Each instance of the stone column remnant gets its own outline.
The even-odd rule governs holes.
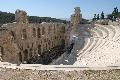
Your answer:
[[[82,14],[80,14],[81,12],[80,7],[75,7],[74,10],[75,8],[74,14],[71,15],[71,22],[72,30],[75,31],[76,31],[77,27],[81,24],[82,18]]]
[[[77,25],[78,26],[81,22],[82,18],[82,14],[80,14],[81,12],[80,7],[76,7],[74,8],[75,10],[73,15],[71,15],[71,22],[73,25]]]
[[[25,11],[21,10],[17,9],[19,10],[16,10],[15,15],[15,19],[17,23],[28,23],[27,13]]]

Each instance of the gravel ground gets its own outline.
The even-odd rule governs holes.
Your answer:
[[[117,70],[86,70],[80,71],[82,70],[78,71],[67,71],[59,70],[61,71],[52,70],[46,71],[48,70],[16,70],[10,69],[0,68],[0,80],[120,80],[120,70],[115,69]]]

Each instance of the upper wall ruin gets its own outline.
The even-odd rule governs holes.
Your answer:
[[[27,14],[25,11],[21,10],[17,9],[19,10],[16,10],[15,15],[15,19],[17,23],[28,23]]]
[[[40,24],[38,23],[29,23],[27,17],[27,13],[25,11],[21,10],[17,10],[15,13],[15,18],[16,22],[7,24],[4,24],[1,28],[2,32],[1,30],[0,32],[4,35],[0,35],[0,44],[1,48],[0,53],[5,55],[2,55],[1,57],[3,62],[4,61],[13,63],[17,63],[26,61],[30,59],[35,56],[39,56],[44,55],[44,52],[48,51],[53,48],[58,46],[65,45],[66,48],[68,44],[69,34],[67,31],[69,27],[68,27],[69,25],[68,24],[58,23],[51,23],[53,22],[47,23],[45,22]],[[6,30],[2,30],[3,28]]]
[[[71,22],[72,26],[78,26],[81,22],[82,18],[82,14],[80,14],[81,12],[80,7],[76,7],[74,8],[75,10],[73,15],[71,15]]]

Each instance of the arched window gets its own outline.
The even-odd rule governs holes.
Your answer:
[[[0,55],[4,55],[4,49],[1,45],[0,48]]]
[[[23,51],[24,55],[24,61],[27,61],[28,59],[28,50],[26,49]]]
[[[19,56],[19,61],[22,62],[22,55],[20,51]]]
[[[51,26],[49,26],[48,29],[48,35],[51,31]]]
[[[47,43],[46,46],[46,51],[48,48],[47,47]]]
[[[12,39],[14,39],[15,41],[16,37],[15,32],[11,31],[10,33],[12,37]]]
[[[41,38],[40,28],[38,28],[37,31],[37,37],[40,38]]]
[[[29,53],[30,58],[32,58],[32,48],[30,48]]]
[[[51,44],[49,39],[48,44],[50,50],[50,46]]]
[[[42,35],[46,34],[45,33],[45,29],[46,28],[42,27]]]
[[[22,39],[26,39],[27,38],[27,34],[26,29],[23,29],[22,34]]]
[[[56,31],[55,26],[54,24],[54,35]]]
[[[65,33],[65,26],[62,26],[62,32]]]
[[[41,55],[41,45],[38,45],[38,54]]]
[[[61,46],[64,50],[65,46],[65,40],[63,38],[61,41]]]
[[[33,28],[33,37],[36,37],[36,30],[37,29]]]

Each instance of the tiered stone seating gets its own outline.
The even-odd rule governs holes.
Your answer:
[[[119,51],[118,47],[120,47],[120,45],[116,44],[115,44],[112,42],[107,42],[107,44],[106,45],[101,47],[102,48],[95,50],[97,51],[93,51],[85,56],[83,58],[80,62],[82,65],[82,62],[86,62],[86,64],[84,65],[89,66],[106,66],[104,65],[109,66],[117,66],[115,65],[111,65],[115,63],[114,61],[117,61],[114,59],[119,59],[120,54],[117,53],[120,53],[115,51]]]
[[[104,32],[103,34],[103,31],[96,27],[94,28],[90,31],[94,33],[93,36],[94,40],[92,44],[88,45],[89,46],[85,49],[81,50],[81,52],[79,52],[79,56],[80,54],[81,56],[87,53],[88,52],[92,51],[92,50],[101,44],[102,40],[98,38],[100,38],[104,36],[104,33],[107,37],[107,33]],[[94,34],[98,34],[96,35],[94,37]]]
[[[115,36],[114,41],[119,42],[120,38],[120,27],[118,26],[116,26],[118,29],[116,32],[117,35]]]
[[[101,29],[104,28],[108,31],[105,32],[107,32],[109,36],[108,35],[108,39],[112,39],[115,35],[115,29],[109,26],[102,26]]]
[[[95,32],[96,35],[97,33],[97,38],[99,38],[103,37],[103,35],[102,31],[98,30],[100,29],[94,28],[90,31]],[[94,35],[93,36],[94,38]]]
[[[97,24],[91,31],[90,29],[92,36],[93,34],[92,40],[93,38],[92,44],[87,45],[87,48],[85,44],[85,47],[83,49],[84,50],[82,53],[82,50],[80,52],[76,62],[75,61],[74,65],[80,65],[89,67],[92,66],[92,67],[95,66],[120,66],[120,50],[119,52],[120,48],[120,42],[119,44],[120,38],[120,28],[119,26],[107,25],[99,25]]]
[[[98,25],[97,27],[96,25],[96,29],[100,29],[102,31],[103,35],[103,37],[104,39],[109,38],[109,31],[104,27],[102,27]],[[94,48],[92,50],[96,49],[98,47],[99,48],[104,45],[106,41],[102,39],[99,38],[99,40],[96,44]],[[97,31],[96,30],[96,32],[97,32]]]
[[[114,35],[113,40],[119,39],[118,38],[120,35],[120,27],[118,26],[109,25],[114,28],[115,28],[115,33],[116,31],[115,37]]]
[[[106,28],[101,26],[97,26],[96,28],[102,31],[103,35],[103,38],[108,38],[109,36],[109,32]]]
[[[75,45],[72,51],[69,55],[63,57],[58,61],[62,61],[59,64],[69,65],[71,64],[79,66],[88,67],[97,67],[116,66],[120,66],[120,27],[116,25],[105,25],[95,24],[94,28],[92,25],[85,25],[85,29],[84,31],[84,26],[83,24],[81,29],[81,26],[79,30],[78,30],[80,33],[78,37],[78,39],[75,43]],[[89,33],[90,36],[88,36],[85,34],[88,33]],[[86,31],[86,26],[88,26],[87,29]],[[83,32],[87,32],[85,33],[83,33]],[[77,57],[76,55],[77,53]],[[79,40],[80,39],[82,40]]]
[[[81,54],[83,55],[84,52],[84,54],[92,49],[93,49],[93,48],[98,40],[97,38],[91,38],[89,43],[84,50],[83,49],[81,53],[80,51],[78,55],[82,55]]]

